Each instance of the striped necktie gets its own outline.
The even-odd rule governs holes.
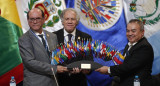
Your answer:
[[[43,35],[38,35],[42,40],[42,42],[44,46],[44,47],[46,50],[50,58],[50,53],[48,49],[48,45],[47,47],[46,42],[44,38],[43,39]]]
[[[44,46],[46,49],[46,43],[44,37],[43,39],[43,35],[38,35],[41,39]]]

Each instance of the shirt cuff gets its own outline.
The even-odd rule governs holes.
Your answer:
[[[110,67],[108,69],[108,73],[111,74]]]

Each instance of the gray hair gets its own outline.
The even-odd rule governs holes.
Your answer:
[[[62,23],[64,19],[64,14],[68,11],[72,11],[76,13],[76,18],[78,23],[80,19],[80,17],[75,9],[71,8],[66,8],[68,9],[64,9],[61,14],[60,16]]]
[[[141,32],[142,31],[144,30],[144,26],[143,22],[138,19],[132,19],[128,22],[131,23],[135,23],[139,24]]]

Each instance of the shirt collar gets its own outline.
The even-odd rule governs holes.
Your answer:
[[[44,33],[43,30],[41,34],[35,31],[32,31],[38,36],[39,35],[43,35],[44,37]]]
[[[131,45],[134,46],[137,42],[132,43],[132,45],[129,41],[128,44],[130,47]]]
[[[74,31],[71,33],[70,34],[73,34],[71,35],[75,37],[76,31],[76,30],[75,28]],[[64,29],[64,36],[67,36],[69,33]]]
[[[130,47],[131,45],[134,46],[137,42],[132,43],[132,45],[129,41],[128,44]],[[141,37],[144,38],[144,37],[145,36]]]

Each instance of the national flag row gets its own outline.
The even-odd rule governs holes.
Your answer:
[[[62,63],[73,58],[76,58],[79,54],[83,57],[85,58],[89,56],[93,56],[93,58],[99,58],[105,61],[107,61],[112,60],[112,61],[115,65],[122,64],[125,57],[122,55],[120,51],[115,48],[115,47],[111,45],[106,42],[105,42],[98,40],[94,40],[90,41],[88,38],[85,42],[85,40],[79,41],[78,40],[74,42],[69,42],[64,44],[60,44],[53,52],[52,50],[52,59],[51,63],[55,65],[59,64],[63,64]]]

